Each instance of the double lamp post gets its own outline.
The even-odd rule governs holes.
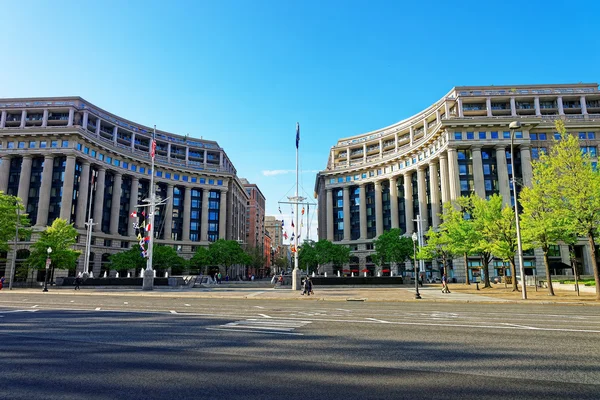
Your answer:
[[[43,292],[48,292],[47,285],[48,282],[49,268],[51,264],[50,254],[52,253],[52,249],[53,248],[49,247],[47,249],[47,257],[45,265],[45,274],[44,287]]]

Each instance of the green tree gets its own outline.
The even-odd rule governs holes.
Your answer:
[[[245,253],[248,257],[247,264],[253,268],[257,271],[265,266],[266,258],[262,251],[260,247],[256,246],[257,247],[249,247]]]
[[[239,264],[246,264],[250,260],[237,241],[220,239],[208,246],[211,254],[211,258],[214,265],[222,265],[225,269],[225,275],[229,275],[229,268],[234,265]]]
[[[212,254],[209,249],[210,248],[200,246],[189,261],[190,268],[201,269],[204,274],[208,274],[207,267],[213,264],[212,258]]]
[[[136,271],[146,267],[146,258],[141,256],[141,252],[138,246],[134,246],[127,250],[111,255],[109,259],[110,263],[108,265],[108,270],[117,270],[117,271],[129,269],[135,269]]]
[[[25,213],[23,205],[18,197],[4,194],[0,191],[0,252],[8,252],[9,248],[9,242],[13,242],[15,238],[17,224],[19,229],[19,238],[23,239],[29,236],[32,230],[26,228],[29,226],[29,219]],[[19,212],[17,214],[17,208]]]
[[[55,269],[61,269],[76,270],[77,260],[81,252],[71,249],[76,243],[78,233],[72,224],[68,224],[66,220],[58,218],[48,227],[42,232],[38,241],[31,246],[31,253],[27,263],[32,267],[38,269],[44,269],[47,256],[51,259],[52,272]],[[52,252],[48,255],[47,248],[52,248]]]
[[[298,268],[308,271],[318,269],[318,259],[316,247],[316,242],[307,240],[299,247],[298,258]]]
[[[371,255],[371,259],[381,266],[382,266],[388,263],[394,263],[396,264],[403,263],[413,255],[413,244],[412,239],[402,235],[402,230],[395,228],[381,234],[374,242],[374,248],[375,252]]]
[[[335,244],[327,240],[321,240],[317,242],[311,241],[305,241],[300,248],[298,256],[299,256],[299,267],[307,270],[307,275],[314,271],[315,272],[319,272],[320,266],[329,263],[338,266],[348,263],[350,258],[350,250],[347,246]]]
[[[477,235],[473,227],[473,222],[469,217],[467,213],[468,209],[472,208],[470,198],[463,196],[456,201],[457,207],[455,207],[449,202],[445,203],[443,208],[442,221],[440,228],[446,231],[449,241],[449,245],[451,253],[457,256],[462,254],[464,262],[466,284],[470,285],[469,275],[468,256],[474,253],[475,243],[477,243]]]
[[[588,250],[594,274],[596,289],[596,299],[600,301],[600,273],[596,258],[596,249],[595,238],[598,233],[598,226],[600,226],[600,173],[593,166],[588,154],[582,154],[578,138],[574,135],[567,134],[563,121],[559,120],[555,123],[557,131],[561,133],[561,140],[554,143],[550,150],[549,157],[553,171],[556,177],[558,189],[553,200],[556,205],[556,212],[563,213],[571,225],[572,231],[581,237],[585,237],[588,242]]]
[[[153,252],[152,259],[153,269],[163,269],[161,270],[171,269],[171,274],[181,274],[187,266],[187,261],[181,257],[173,247],[162,245],[158,245],[153,247]]]
[[[275,260],[275,265],[277,269],[277,273],[278,272],[286,271],[289,267],[289,261],[287,255],[283,254],[280,254]]]
[[[542,152],[538,161],[533,161],[533,173],[532,186],[523,188],[520,194],[519,202],[523,208],[521,224],[524,247],[529,248],[539,248],[543,251],[544,264],[548,286],[548,294],[554,296],[551,273],[549,264],[548,253],[551,245],[556,245],[560,240],[569,243],[576,239],[572,233],[572,227],[565,213],[558,211],[554,195],[559,192],[559,188],[550,157]]]
[[[436,231],[430,228],[426,235],[427,238],[425,246],[419,248],[417,256],[418,259],[429,260],[437,260],[442,262],[444,273],[448,277],[448,260],[455,256],[452,252],[452,241],[446,229],[440,225],[439,229]]]

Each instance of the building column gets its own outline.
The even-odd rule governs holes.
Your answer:
[[[587,115],[588,113],[587,109],[586,98],[585,96],[581,96],[580,99],[580,105],[582,112],[583,115]]]
[[[414,226],[413,199],[412,176],[412,172],[406,172],[404,175],[404,187],[405,209],[405,214],[406,234],[411,236],[414,231]]]
[[[422,220],[422,224],[423,234],[424,234],[428,231],[429,227],[428,215],[427,210],[427,202],[426,179],[426,174],[425,165],[418,166],[417,173],[418,196],[419,212]]]
[[[0,191],[6,194],[8,186],[8,183],[10,171],[11,156],[7,155],[5,155],[1,158],[0,175]]]
[[[61,203],[60,218],[67,220],[67,223],[71,223],[72,208],[74,185],[75,166],[76,162],[76,157],[72,155],[68,155],[66,158],[66,164],[63,183]]]
[[[69,110],[68,122],[67,126],[69,127],[73,126],[74,114],[74,110],[75,109],[71,108]]]
[[[113,128],[113,132],[112,137],[113,143],[115,147],[117,146],[118,130],[118,126],[114,126]]]
[[[190,240],[190,230],[191,208],[191,197],[192,187],[185,187],[184,199],[183,218],[182,225],[183,223],[182,230],[182,240],[186,241]],[[201,229],[202,231],[202,226]]]
[[[395,152],[398,152],[398,133],[395,133],[394,137],[395,145]]]
[[[326,229],[327,235],[327,240],[332,241],[332,243],[334,239],[333,212],[333,193],[331,188],[326,189],[326,199],[327,231]]]
[[[562,95],[557,98],[557,103],[558,107],[559,115],[563,116],[564,114],[565,116],[564,111]]]
[[[0,120],[0,129],[5,128],[7,113],[4,109],[1,113]]]
[[[219,218],[219,239],[226,239],[227,215],[227,190],[221,190],[220,195]],[[219,153],[222,154],[224,153]]]
[[[383,219],[382,190],[381,181],[374,181],[375,199],[375,205],[376,233],[376,237],[380,236],[383,232]]]
[[[351,234],[350,211],[350,187],[347,186],[343,188],[343,212],[344,234],[344,240],[348,242],[351,238]]]
[[[22,112],[20,124],[20,129],[25,128],[27,113],[27,111],[26,110],[22,110]]]
[[[30,182],[31,177],[32,159],[31,155],[24,155],[22,159],[21,169],[19,181],[19,185],[17,195],[21,200],[22,203],[25,210],[27,210]]]
[[[365,142],[363,145],[363,163],[366,163],[367,161],[367,147]]]
[[[173,206],[174,184],[167,184],[167,202],[165,206],[164,233],[164,240],[170,240],[172,235]]]
[[[131,179],[131,186],[129,204],[129,208],[128,212],[130,213],[136,211],[137,211],[138,198],[139,186],[139,178],[132,176]],[[127,231],[129,236],[135,236],[135,228],[133,227],[133,223],[129,223]]]
[[[359,214],[360,226],[360,239],[367,239],[367,222],[366,199],[366,184],[362,183],[359,186]]]
[[[383,158],[383,141],[380,137],[379,142],[379,154],[380,158]]]
[[[93,219],[96,225],[93,226],[93,232],[101,232],[102,218],[102,214],[104,203],[105,178],[106,170],[104,167],[98,167],[97,174],[97,180],[94,200]]]
[[[350,147],[346,147],[346,153],[347,161],[346,163],[348,168],[349,168],[351,164],[350,155]],[[332,159],[333,161],[333,158]]]
[[[515,98],[513,97],[510,98],[511,116],[513,116],[513,117],[517,116],[516,109],[516,105]]]
[[[86,221],[86,215],[88,208],[88,200],[90,180],[90,162],[86,160],[82,162],[82,170],[79,181],[79,191],[77,201],[77,209],[75,225],[78,228],[84,229]]]
[[[201,223],[201,241],[208,242],[208,224],[209,202],[209,190],[206,188],[202,188],[202,200]]]
[[[397,181],[397,177],[389,177],[390,192],[389,190],[390,195],[390,199],[391,223],[391,228],[394,229],[399,228],[398,209],[398,198]]]
[[[44,158],[43,167],[40,190],[38,202],[38,209],[37,213],[36,226],[41,227],[47,226],[48,221],[48,217],[52,180],[53,165],[54,155],[46,155]]]
[[[510,197],[510,189],[509,184],[507,164],[506,157],[506,149],[505,145],[500,145],[496,147],[496,153],[497,171],[498,179],[499,193],[502,197],[503,201],[503,206],[511,206]]]
[[[464,114],[463,113],[463,107],[462,98],[460,97],[459,96],[457,100],[458,116],[459,118],[463,118]]]
[[[461,192],[460,187],[459,170],[458,165],[457,150],[456,148],[448,147],[447,154],[448,152],[448,170],[450,202],[459,198]]]
[[[112,191],[111,214],[109,227],[109,231],[111,235],[118,235],[118,227],[120,208],[120,204],[122,189],[122,174],[118,172],[114,172],[114,178]]]
[[[485,183],[484,179],[482,158],[481,151],[481,146],[472,146],[471,149],[472,153],[473,165],[473,172],[474,186],[475,192],[480,198],[484,199],[486,198],[485,191]]]
[[[100,132],[101,124],[102,121],[101,118],[97,118],[96,121],[96,129],[95,134],[96,136],[100,136]]]
[[[534,102],[535,114],[537,116],[541,116],[541,110],[540,105],[539,96],[535,96],[534,98]]]
[[[413,145],[414,137],[414,127],[411,125],[409,128],[409,145],[411,146]]]
[[[449,119],[450,117],[450,108],[448,100],[445,100],[444,103],[444,110],[445,114],[444,115],[444,119]]]
[[[531,187],[533,175],[531,159],[530,146],[522,143],[519,147],[520,147],[521,162],[521,166],[523,185],[526,186]]]
[[[440,216],[441,212],[440,207],[440,190],[438,180],[438,169],[437,165],[433,161],[429,163],[429,173],[430,179],[429,183],[430,187],[430,197],[432,213],[432,223],[434,228],[438,227],[440,223]]]
[[[87,131],[88,121],[89,116],[89,112],[86,110],[84,110],[83,115],[82,124],[82,128],[85,130],[83,131]]]
[[[441,198],[442,204],[446,203],[446,202],[450,201],[449,179],[448,170],[448,161],[446,152],[439,155],[440,173],[440,178]]]
[[[44,109],[43,112],[42,127],[47,127],[49,113],[48,109]]]
[[[424,119],[423,122],[423,138],[425,138],[427,136],[428,132],[428,123],[426,119]]]
[[[486,99],[486,105],[487,115],[488,117],[492,117],[491,99],[492,98],[488,97]]]

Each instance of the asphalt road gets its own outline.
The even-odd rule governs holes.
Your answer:
[[[590,307],[499,304],[453,304],[235,300],[168,297],[41,295],[43,294],[11,294],[0,299],[0,375],[2,379],[0,398],[19,399],[394,399],[476,398],[481,399],[600,399],[600,311]]]

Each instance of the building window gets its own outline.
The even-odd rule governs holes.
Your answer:
[[[479,132],[479,139],[486,139],[486,132]]]
[[[104,155],[102,153],[98,153],[98,158],[101,162],[102,161],[104,160]]]
[[[18,144],[18,148],[20,149],[24,149],[25,147],[25,142],[19,142]],[[35,146],[35,142],[33,142],[34,144],[34,148]],[[30,144],[31,146],[31,143]]]
[[[53,148],[57,148],[58,146],[58,141],[56,140],[52,140],[51,143],[51,147]]]
[[[89,150],[91,150],[87,147],[84,147],[84,154],[89,154]]]
[[[165,177],[166,179],[170,179],[171,177],[171,173],[165,172]]]
[[[91,156],[94,158],[96,158],[97,153],[96,150],[92,150],[91,152]]]
[[[131,170],[135,172],[137,170],[137,166],[133,164],[131,166]]]
[[[467,132],[467,140],[474,140],[474,132]]]
[[[541,140],[547,140],[547,134],[545,133],[539,133],[538,135],[538,139]]]
[[[140,173],[143,174],[145,173],[145,167],[140,167],[139,170]]]
[[[36,148],[36,142],[34,141],[30,141],[29,144],[29,148]]]
[[[156,171],[156,176],[158,177],[162,177],[162,171]]]
[[[530,133],[530,139],[533,140],[537,140],[537,134],[535,133]]]
[[[14,142],[7,142],[7,148],[10,149],[14,149]]]
[[[62,142],[62,146],[63,148],[67,148],[69,145],[69,144],[68,140],[63,140]]]
[[[222,186],[223,184],[223,180],[217,180],[217,184],[218,186]]]
[[[595,139],[595,132],[588,132],[587,136],[589,140],[590,139]]]
[[[462,140],[462,132],[455,132],[454,134],[455,140]]]
[[[192,177],[191,180],[192,183],[196,183],[197,181],[197,177]]]
[[[214,185],[214,179],[209,179],[209,185]]]
[[[510,131],[504,131],[503,134],[503,138],[505,139],[509,139],[511,138],[511,134]]]
[[[128,162],[124,162],[123,161],[122,166],[124,169],[128,169],[129,167],[129,166]]]
[[[491,139],[498,139],[498,132],[496,131],[492,131],[491,134]]]

